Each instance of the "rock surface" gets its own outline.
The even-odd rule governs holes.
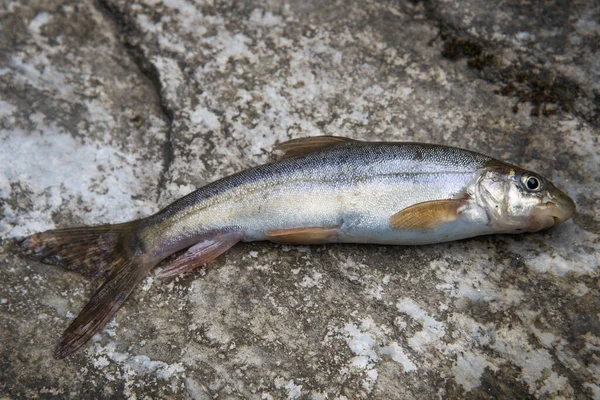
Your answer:
[[[324,3],[320,1],[112,1],[39,0],[26,3],[6,1],[0,14],[0,249],[0,394],[9,398],[289,398],[600,398],[600,164],[598,136],[600,125],[600,8],[593,2],[550,2],[541,9],[531,3],[505,3],[494,10],[483,0],[414,2],[354,1]],[[290,138],[320,134],[344,135],[360,139],[422,141],[466,147],[541,172],[574,197],[579,209],[575,219],[547,232],[518,236],[496,236],[416,248],[348,245],[297,247],[260,243],[238,245],[207,268],[169,283],[149,277],[101,334],[72,357],[60,362],[51,357],[57,338],[91,295],[95,285],[78,275],[23,259],[16,251],[15,239],[48,228],[124,221],[146,215],[212,180],[270,160],[272,145]]]

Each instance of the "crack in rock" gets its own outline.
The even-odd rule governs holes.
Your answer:
[[[120,42],[124,47],[141,74],[148,80],[157,96],[159,106],[164,118],[167,123],[167,128],[165,132],[165,142],[162,149],[163,161],[163,167],[160,174],[157,188],[156,201],[160,199],[168,181],[167,176],[174,159],[174,151],[172,139],[174,114],[173,110],[169,108],[163,94],[163,87],[160,80],[160,74],[158,70],[148,57],[138,41],[131,41],[131,34],[135,29],[129,22],[124,14],[104,0],[98,0],[97,3],[100,10],[105,16],[113,22],[119,34],[119,38]]]

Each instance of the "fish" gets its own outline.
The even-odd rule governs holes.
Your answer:
[[[53,354],[59,359],[68,356],[82,346],[112,318],[135,288],[155,266],[168,258],[169,264],[158,274],[158,278],[170,278],[187,273],[210,262],[239,242],[266,241],[290,244],[361,243],[391,245],[423,245],[452,241],[481,235],[535,232],[555,226],[571,218],[577,210],[574,201],[541,175],[472,151],[442,145],[406,142],[370,142],[335,136],[320,136],[295,139],[279,144],[275,149],[281,156],[277,161],[245,170],[206,185],[148,217],[125,223],[51,230],[33,234],[19,243],[26,256],[43,263],[58,265],[103,282],[64,333]]]

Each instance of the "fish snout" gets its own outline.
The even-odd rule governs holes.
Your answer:
[[[554,226],[572,218],[576,211],[576,206],[573,200],[567,195],[561,191],[554,188],[554,190],[549,190],[546,195],[547,200],[546,205],[546,213],[554,219]]]

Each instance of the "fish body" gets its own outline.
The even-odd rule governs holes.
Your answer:
[[[276,242],[303,244],[324,243],[370,243],[400,245],[417,245],[443,242],[494,233],[515,233],[545,229],[571,217],[576,210],[573,201],[544,178],[534,173],[471,151],[439,145],[410,143],[363,142],[335,137],[319,137],[294,140],[283,144],[281,148],[286,154],[282,160],[243,171],[204,186],[145,219],[124,224],[50,231],[33,235],[23,242],[23,247],[42,261],[62,265],[95,276],[102,276],[107,280],[67,330],[56,352],[57,357],[64,357],[83,344],[112,317],[133,289],[156,264],[175,253],[188,249],[161,272],[161,277],[172,277],[191,270],[217,257],[238,242],[268,240]]]
[[[177,201],[155,215],[148,218],[140,228],[140,234],[151,248],[159,249],[166,238],[172,238],[169,243],[181,243],[181,247],[169,248],[166,252],[180,249],[213,231],[234,231],[240,233],[242,241],[270,240],[269,231],[311,227],[333,227],[338,232],[320,242],[340,242],[409,245],[442,242],[491,232],[485,212],[473,212],[470,218],[454,222],[441,230],[413,230],[395,229],[390,226],[390,217],[414,204],[436,200],[455,199],[473,191],[477,181],[490,158],[479,154],[451,147],[406,143],[369,143],[353,141],[324,150],[249,169],[210,184]]]

